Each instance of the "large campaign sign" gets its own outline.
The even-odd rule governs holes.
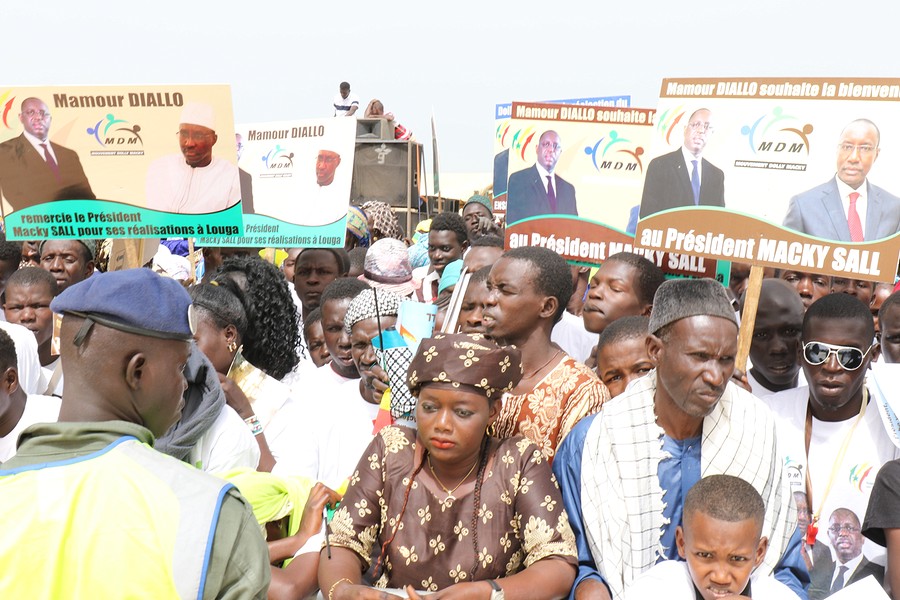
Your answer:
[[[509,150],[506,204],[506,246],[512,248],[523,246],[543,246],[554,250],[573,264],[598,265],[617,252],[634,250],[634,233],[639,213],[641,194],[647,163],[646,153],[654,132],[654,109],[618,108],[514,102],[512,108],[511,127],[514,131],[514,141]],[[671,274],[714,277],[716,268],[715,261],[675,253],[640,250],[642,254]]]
[[[199,237],[200,245],[270,247],[343,247],[354,165],[356,119],[319,119],[242,124],[237,125],[238,163],[244,208],[244,235],[230,238]]]
[[[900,244],[900,171],[890,167],[900,161],[900,80],[819,78],[772,79],[768,78],[720,79],[664,79],[647,164],[635,242],[643,248],[835,276],[876,281],[894,281]]]
[[[190,237],[204,235],[238,235],[242,223],[241,194],[237,165],[230,89],[221,85],[170,85],[162,86],[73,86],[0,88],[0,194],[6,234],[9,239]]]
[[[517,131],[511,121],[512,115],[512,103],[495,104],[495,125],[493,151],[494,158],[493,175],[493,213],[497,215],[505,215],[506,207],[506,187],[508,176],[508,157],[510,148],[515,146],[518,141]],[[626,108],[630,106],[631,99],[630,95],[591,97],[545,101],[545,103],[614,108],[615,107]]]

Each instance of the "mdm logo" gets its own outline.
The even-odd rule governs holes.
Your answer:
[[[293,163],[294,153],[288,149],[280,146],[280,144],[276,144],[276,146],[268,151],[262,158],[262,160],[267,170],[276,170],[293,169]]]
[[[630,140],[620,137],[616,131],[612,130],[607,136],[602,137],[592,146],[585,146],[584,151],[586,155],[590,156],[594,167],[596,171],[614,170],[636,171],[642,174],[643,168],[641,158],[644,152],[643,148],[639,146],[632,149],[628,147]],[[626,147],[619,147],[622,143]],[[627,158],[619,155],[625,154]]]
[[[105,147],[142,146],[143,142],[140,134],[141,130],[141,126],[137,124],[131,124],[129,127],[129,121],[122,119],[117,119],[111,112],[103,118],[99,119],[93,127],[88,127],[85,132],[94,138],[100,146]]]
[[[781,107],[775,106],[771,112],[760,116],[750,124],[744,125],[741,129],[741,134],[746,137],[751,150],[755,154],[762,152],[776,152],[799,153],[803,151],[809,156],[810,145],[809,136],[814,130],[813,124],[807,123],[803,124],[794,116],[786,115]]]

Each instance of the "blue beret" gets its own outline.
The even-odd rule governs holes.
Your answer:
[[[120,331],[165,339],[190,340],[192,336],[188,313],[191,302],[190,296],[180,283],[172,279],[164,278],[147,268],[135,268],[121,271],[98,273],[66,289],[51,302],[51,310],[58,314],[72,314]],[[76,346],[81,344],[89,329],[89,323],[75,339]]]

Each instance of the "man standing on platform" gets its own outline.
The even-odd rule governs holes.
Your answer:
[[[359,107],[359,101],[358,97],[350,92],[350,84],[344,80],[339,87],[339,93],[335,95],[333,102],[334,112],[334,117],[350,116],[354,116]]]

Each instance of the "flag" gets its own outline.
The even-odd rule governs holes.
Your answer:
[[[433,180],[434,190],[433,192],[435,196],[440,196],[439,171],[439,159],[437,138],[436,133],[434,113],[433,112],[431,119],[432,138],[433,150]]]

